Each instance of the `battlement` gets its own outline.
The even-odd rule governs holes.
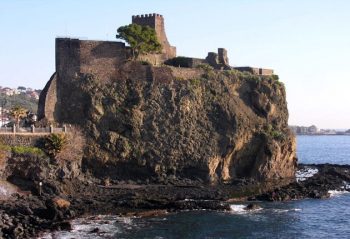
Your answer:
[[[137,19],[144,19],[155,18],[159,18],[163,19],[163,16],[160,14],[154,13],[150,13],[152,14],[135,15],[132,16],[132,20]]]

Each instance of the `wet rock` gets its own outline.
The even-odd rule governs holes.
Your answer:
[[[312,168],[317,169],[317,173],[312,176],[305,179],[306,180],[290,183],[290,184],[256,196],[255,199],[261,200],[272,201],[282,201],[309,198],[322,199],[330,197],[329,190],[344,190],[345,186],[350,183],[350,165],[341,165],[321,164],[319,165],[299,165],[300,169],[304,170],[309,167]]]
[[[72,230],[72,226],[70,222],[68,221],[60,221],[62,222],[58,222],[54,224],[53,223],[52,229],[55,230],[63,230],[68,231]]]
[[[253,203],[251,203],[247,205],[244,209],[248,211],[252,210],[256,210],[261,209],[261,206],[257,204]]]
[[[167,210],[147,210],[145,211],[140,211],[128,212],[121,215],[128,217],[152,217],[161,216],[167,214]]]
[[[13,233],[15,237],[15,238],[19,238],[23,237],[24,231],[23,227],[19,224],[20,225],[17,225],[13,231]]]
[[[95,228],[93,229],[88,233],[97,233],[101,230],[99,228]]]

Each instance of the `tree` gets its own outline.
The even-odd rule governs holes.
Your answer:
[[[23,86],[18,86],[17,90],[22,91],[26,91],[27,88]]]
[[[130,46],[132,50],[133,58],[134,60],[137,59],[140,54],[157,53],[161,51],[162,47],[159,41],[158,41],[156,33],[154,29],[148,26],[143,26],[136,24],[129,24],[131,25],[122,26],[118,28],[116,38],[121,39],[127,42]]]
[[[17,105],[17,106],[12,107],[9,113],[9,115],[15,119],[15,123],[18,128],[19,126],[20,119],[21,119],[27,116],[27,111],[26,109],[22,107]]]

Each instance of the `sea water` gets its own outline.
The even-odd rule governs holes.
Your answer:
[[[262,209],[247,212],[243,209],[248,203],[232,204],[230,212],[202,211],[195,211],[172,213],[160,217],[146,218],[125,218],[114,216],[102,216],[90,218],[81,218],[73,221],[73,230],[69,232],[58,232],[44,236],[43,238],[135,238],[229,238],[329,238],[350,238],[350,193],[346,193],[334,191],[329,199],[312,199],[284,202],[261,202]],[[323,163],[350,164],[350,136],[297,136],[297,154],[301,163]],[[299,178],[311,177],[315,172],[312,168],[307,173],[299,172]],[[89,233],[95,228],[99,228],[99,233]]]

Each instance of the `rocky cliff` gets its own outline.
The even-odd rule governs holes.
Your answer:
[[[155,67],[134,62],[128,62],[118,68],[116,80],[102,81],[90,74],[82,74],[72,81],[70,86],[65,88],[64,108],[61,112],[64,122],[81,125],[86,131],[88,144],[82,166],[96,176],[114,179],[167,180],[175,180],[183,178],[197,179],[202,181],[214,183],[240,178],[246,178],[258,180],[270,180],[294,177],[296,165],[295,148],[295,139],[287,127],[288,115],[285,88],[274,76],[264,77],[236,71],[219,71],[206,68],[190,69],[167,67]]]

